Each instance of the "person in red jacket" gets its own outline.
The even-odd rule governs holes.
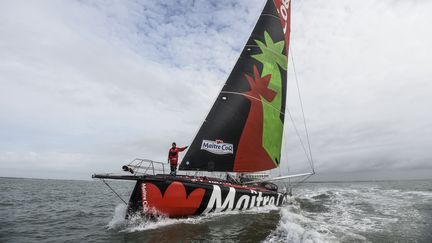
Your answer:
[[[169,150],[168,158],[168,162],[170,165],[171,170],[170,175],[171,175],[175,176],[176,174],[177,165],[178,161],[178,153],[185,150],[189,146],[183,147],[176,147],[176,143],[174,142],[173,141],[172,146]]]

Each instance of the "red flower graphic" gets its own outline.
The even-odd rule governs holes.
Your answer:
[[[187,198],[185,186],[180,182],[172,182],[168,187],[165,192],[163,196],[161,192],[157,186],[151,183],[145,183],[145,198],[146,202],[143,200],[144,207],[147,207],[149,211],[156,210],[158,214],[165,215],[171,217],[180,217],[193,215],[199,207],[205,193],[205,189],[201,188],[197,188],[190,193]],[[143,198],[144,196],[144,190],[143,192]]]
[[[270,102],[274,99],[277,93],[274,91],[268,88],[271,78],[271,74],[268,74],[262,77],[261,76],[255,64],[253,68],[254,76],[255,77],[250,77],[249,75],[245,74],[246,77],[251,89],[252,90],[247,93],[250,95],[255,98],[260,99],[259,95],[260,96],[265,97],[263,98],[269,102]]]

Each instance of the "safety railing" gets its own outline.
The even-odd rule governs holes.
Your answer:
[[[165,174],[165,169],[166,163],[145,159],[135,158],[137,159],[132,160],[129,164],[125,165],[122,167],[123,171],[129,172],[133,174],[134,175],[148,175]]]

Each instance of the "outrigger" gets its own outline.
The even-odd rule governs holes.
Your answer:
[[[169,175],[165,163],[142,159],[136,159],[122,168],[127,174],[118,175],[108,174],[94,174],[93,178],[137,181],[128,203],[128,214],[137,213],[144,215],[164,215],[170,217],[185,217],[216,212],[247,209],[269,205],[280,206],[286,202],[288,190],[280,190],[272,181],[297,177],[312,176],[314,172],[271,178],[250,179],[251,175],[276,168],[280,163],[285,111],[287,70],[289,45],[291,4],[289,0],[267,0],[262,12],[252,33],[226,82],[178,168],[183,171],[208,172],[226,172],[226,179],[194,175]],[[237,177],[229,173],[237,173]]]

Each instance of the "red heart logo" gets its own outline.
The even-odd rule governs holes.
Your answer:
[[[201,188],[197,188],[190,193],[188,197],[187,196],[185,186],[180,182],[172,182],[168,187],[165,192],[163,197],[161,192],[157,186],[152,183],[142,183],[143,195],[145,189],[145,196],[147,205],[145,205],[145,201],[143,199],[143,206],[149,211],[155,210],[159,214],[165,215],[171,217],[180,217],[193,215],[199,207],[205,193],[205,189]]]

